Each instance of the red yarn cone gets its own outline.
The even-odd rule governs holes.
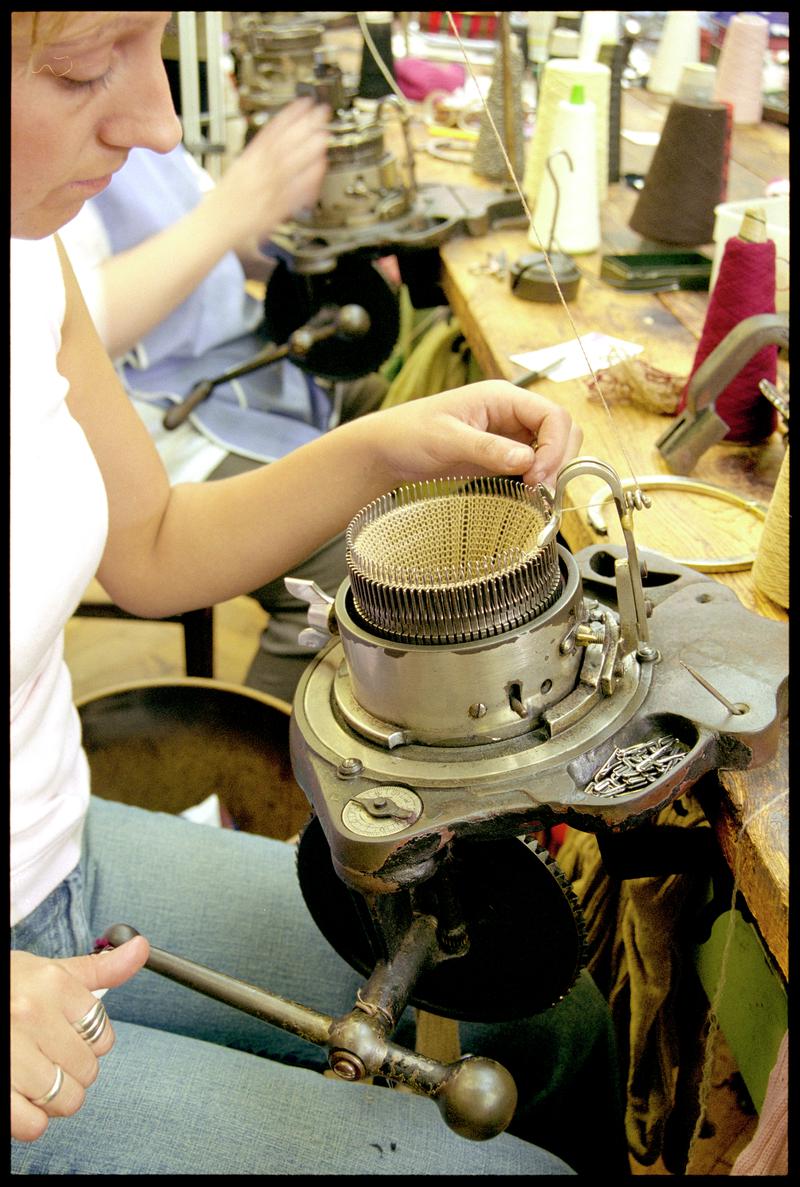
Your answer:
[[[750,242],[738,237],[732,237],[727,241],[690,376],[680,398],[678,413],[685,407],[688,385],[697,370],[720,342],[744,319],[760,314],[775,313],[775,244],[770,239],[760,243]],[[742,369],[736,377],[715,399],[716,413],[730,426],[725,440],[755,444],[769,437],[776,428],[777,418],[776,408],[759,392],[759,382],[765,378],[775,384],[777,376],[777,345],[769,345],[762,348]]]

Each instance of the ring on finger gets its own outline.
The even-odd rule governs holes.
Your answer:
[[[108,1016],[103,1002],[99,998],[84,1016],[72,1023],[73,1028],[91,1045],[100,1038],[107,1024]]]
[[[43,1095],[35,1099],[31,1099],[31,1103],[36,1106],[43,1106],[53,1100],[58,1094],[62,1087],[64,1079],[64,1074],[60,1065],[56,1064],[55,1078],[49,1090]]]

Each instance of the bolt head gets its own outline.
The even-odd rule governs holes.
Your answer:
[[[366,1070],[362,1061],[352,1053],[344,1051],[333,1051],[330,1057],[330,1067],[338,1077],[351,1082],[360,1080],[364,1077]]]
[[[337,775],[342,778],[353,778],[359,775],[363,772],[363,763],[357,758],[353,757],[349,757],[342,760],[337,769]]]

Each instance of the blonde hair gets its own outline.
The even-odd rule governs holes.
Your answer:
[[[86,11],[12,11],[12,42],[15,50],[29,59],[60,38],[73,17],[86,17],[92,15],[101,18],[106,14],[99,12],[91,14]],[[81,32],[90,32],[94,26],[88,25]]]

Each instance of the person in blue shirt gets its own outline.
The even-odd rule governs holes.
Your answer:
[[[299,147],[307,138],[311,113],[307,99],[288,105],[265,125],[215,184],[181,143],[165,155],[135,147],[105,190],[88,201],[61,234],[99,333],[138,412],[152,435],[172,482],[214,480],[245,472],[273,461],[328,430],[335,419],[346,420],[377,408],[388,386],[378,373],[340,386],[338,406],[334,409],[329,386],[284,360],[218,386],[178,429],[164,428],[164,410],[183,399],[198,381],[216,376],[253,358],[264,344],[262,300],[251,293],[247,281],[267,284],[274,262],[262,249],[275,227],[292,213],[302,178],[294,174]],[[305,625],[306,604],[288,594],[282,577],[252,592],[269,616],[245,683],[291,703],[296,683],[313,652],[296,640]],[[313,581],[332,597],[346,574],[344,540],[339,534],[303,561],[293,573]],[[308,499],[323,497],[322,492],[310,490]]]

